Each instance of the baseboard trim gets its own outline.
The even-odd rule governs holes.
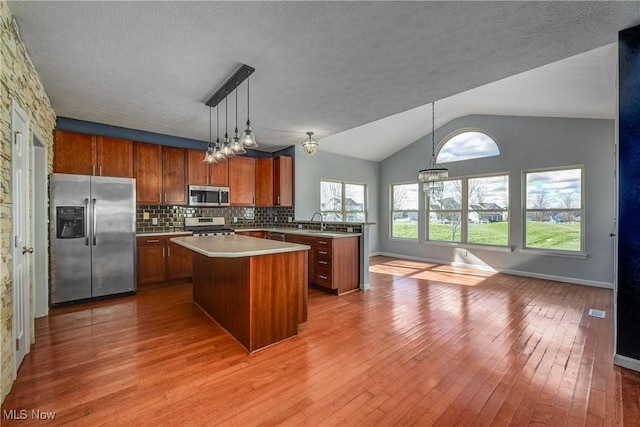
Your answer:
[[[614,357],[614,364],[625,368],[640,372],[640,360],[634,359],[626,356],[615,354]]]
[[[542,274],[515,270],[507,269],[498,269],[491,267],[455,262],[445,262],[441,260],[397,254],[385,252],[379,252],[378,255],[410,260],[419,261],[451,266],[462,267],[479,270],[496,272],[546,280],[550,280],[568,283],[596,287],[614,290],[613,283],[602,282],[561,276]]]

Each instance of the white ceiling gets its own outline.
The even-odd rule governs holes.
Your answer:
[[[251,78],[251,120],[262,149],[269,151],[302,142],[306,131],[315,131],[323,150],[371,160],[381,160],[431,131],[431,101],[436,101],[436,126],[469,113],[600,118],[612,118],[615,110],[616,39],[618,31],[640,23],[640,2],[163,2],[7,2],[56,112],[60,116],[206,141],[209,135],[209,112],[204,103],[243,62],[257,69]],[[246,84],[240,86],[240,126],[246,119]],[[235,98],[229,98],[229,129],[234,128]],[[221,110],[221,129],[224,134],[224,103]]]

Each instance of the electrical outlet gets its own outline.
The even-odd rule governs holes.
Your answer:
[[[291,223],[292,221],[292,217],[288,217],[288,222]]]
[[[152,218],[152,225],[158,225],[158,219],[156,218]]]
[[[353,227],[347,227],[347,232],[352,232],[354,231]]]
[[[149,220],[150,216],[148,211],[144,211],[143,214],[143,219],[145,220]]]
[[[237,217],[233,217],[233,223],[237,223],[238,222],[238,218]]]
[[[298,229],[302,229],[303,227],[300,223],[298,226]]]
[[[276,215],[274,218],[274,222],[278,222],[278,218]]]

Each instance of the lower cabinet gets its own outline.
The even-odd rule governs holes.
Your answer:
[[[330,290],[335,293],[339,294],[359,288],[359,237],[331,238],[304,236],[292,234],[286,234],[286,242],[305,244],[311,246],[308,257],[309,269],[309,281],[314,284]]]
[[[262,238],[268,238],[268,233],[269,232],[260,230],[244,231],[237,231],[236,229],[235,234],[238,235],[242,235],[251,237]]]
[[[193,258],[192,251],[170,241],[170,237],[176,237],[176,235],[162,235],[158,236],[137,236],[137,283],[141,284],[159,282],[177,279],[188,278],[192,276],[193,266]]]

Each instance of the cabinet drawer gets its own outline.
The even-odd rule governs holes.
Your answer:
[[[333,251],[331,247],[321,246],[314,246],[315,256],[318,257],[326,257],[331,258],[333,255]]]
[[[324,287],[333,288],[332,272],[331,268],[321,267],[317,267],[315,273],[315,283]]]
[[[332,248],[333,243],[333,239],[329,238],[316,238],[315,243],[315,244],[318,249],[323,248]]]
[[[166,237],[164,236],[154,236],[144,237],[138,236],[136,240],[137,240],[137,245],[140,246],[165,246],[166,242]]]
[[[332,267],[332,259],[330,256],[326,256],[316,255],[316,266],[319,268],[326,268],[331,269]]]

